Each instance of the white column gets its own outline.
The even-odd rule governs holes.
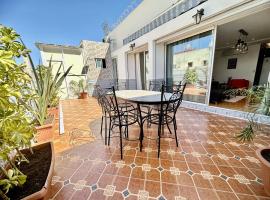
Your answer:
[[[158,79],[164,79],[164,80],[166,79],[165,74],[166,66],[165,57],[166,59],[165,52],[165,44],[163,43],[159,43],[161,44],[156,44],[156,50],[155,57],[156,55],[155,62],[155,71],[156,69],[155,78]]]
[[[155,41],[149,41],[148,44],[149,60],[149,76],[150,80],[152,80],[156,78],[156,73],[159,73],[156,70],[156,64],[155,60],[156,56],[156,45]]]

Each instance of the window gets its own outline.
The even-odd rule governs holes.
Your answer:
[[[184,100],[189,101],[201,103],[206,103],[206,97],[208,90],[208,74],[209,64],[208,60],[212,59],[211,58],[212,52],[212,46],[213,42],[212,31],[208,31],[173,43],[167,45],[166,76],[166,81],[168,85],[172,85],[173,83],[177,83],[184,80],[187,84],[184,96],[183,97]]]
[[[90,66],[84,66],[81,73],[83,75],[87,75],[89,67]]]
[[[96,68],[106,68],[106,60],[102,58],[95,58],[96,66]]]

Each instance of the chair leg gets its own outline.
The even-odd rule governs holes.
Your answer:
[[[123,127],[119,126],[120,138],[120,149],[121,157],[121,161],[123,158],[122,145],[122,128]]]
[[[162,127],[161,122],[159,122],[158,129],[158,159],[160,156],[160,144],[161,130],[161,125]]]
[[[111,136],[110,138],[111,132],[111,118],[108,120],[110,120],[109,124],[109,128],[108,141],[108,146],[110,146],[110,140]]]
[[[168,122],[166,122],[167,127],[170,133],[171,134],[172,134],[171,130],[169,126]]]
[[[100,134],[102,137],[103,125],[103,117],[104,119],[103,115],[102,117],[101,121],[102,119],[101,124]]]
[[[174,118],[174,123],[176,124],[176,118]],[[177,130],[177,126],[176,125],[176,130]]]
[[[107,145],[107,118],[106,114],[104,118],[105,122],[105,145]]]
[[[177,127],[176,120],[173,120],[174,128],[175,135],[176,145],[178,148],[178,144],[177,131],[176,133]]]

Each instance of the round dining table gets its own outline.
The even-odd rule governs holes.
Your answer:
[[[144,117],[142,115],[141,109],[141,105],[160,105],[161,103],[161,92],[156,91],[138,90],[118,90],[120,91],[115,91],[115,94],[117,98],[121,99],[134,104],[137,104],[138,113],[139,115],[140,135],[140,151],[142,151],[142,141],[144,136],[143,125],[143,121]],[[166,103],[169,102],[170,98],[172,95],[172,93],[167,93],[166,91],[163,95],[163,98],[162,103]]]

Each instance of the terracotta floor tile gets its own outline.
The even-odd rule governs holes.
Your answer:
[[[123,191],[128,188],[128,186],[129,178],[125,177],[123,177],[117,176],[114,181],[113,184],[113,185],[117,187],[115,189],[118,191]]]
[[[195,187],[191,187],[180,185],[179,187],[178,185],[179,192],[179,196],[187,199],[194,200],[198,200],[199,198],[196,191]]]
[[[182,173],[181,171],[180,175],[177,176],[177,182],[179,185],[186,186],[194,186],[194,184],[191,176],[188,174],[184,172]]]
[[[74,200],[87,200],[91,193],[91,192],[90,188],[85,187],[81,190],[76,190],[73,194],[71,199]]]
[[[128,186],[129,191],[134,194],[138,194],[139,190],[144,190],[144,180],[140,179],[131,178]]]
[[[202,177],[201,175],[196,174],[192,176],[194,183],[196,187],[211,189],[212,188],[211,183],[210,181]]]
[[[177,176],[176,175],[172,175],[170,171],[165,170],[161,172],[161,178],[162,182],[170,183],[173,184],[177,184],[177,178],[176,180]]]
[[[145,190],[149,192],[149,196],[156,198],[161,194],[160,182],[148,181],[148,179],[145,183]]]
[[[152,181],[158,181],[159,183],[160,179],[160,172],[156,169],[151,169],[151,170],[146,172],[146,179]]]
[[[145,171],[142,170],[142,167],[136,167],[132,170],[131,177],[134,178],[145,179]]]
[[[219,177],[213,177],[213,179],[209,181],[212,183],[213,188],[217,190],[229,192],[233,192],[228,183],[223,179]]]
[[[162,186],[162,193],[166,199],[173,199],[176,197],[174,196],[179,196],[179,190],[177,185],[173,184],[171,184],[163,183]]]
[[[226,192],[216,191],[217,194],[220,200],[238,200],[237,196],[233,193]]]
[[[108,185],[112,185],[113,181],[115,177],[115,176],[104,174],[103,174],[98,181],[98,186],[103,189]]]
[[[60,190],[56,195],[54,198],[56,200],[58,200],[69,199],[75,191],[73,188],[74,186],[72,184],[68,184],[70,185],[67,185]]]
[[[240,143],[233,138],[233,133],[240,130],[246,123],[241,120],[228,118],[208,113],[182,108],[176,115],[178,127],[177,133],[180,145],[177,149],[174,139],[161,138],[161,157],[157,159],[157,144],[155,140],[147,140],[146,137],[157,138],[157,126],[151,126],[151,128],[144,127],[145,138],[143,142],[143,152],[139,151],[139,141],[123,141],[124,147],[124,159],[120,160],[119,137],[112,137],[110,147],[104,145],[104,139],[100,135],[101,110],[94,98],[90,98],[86,100],[69,100],[61,101],[64,115],[65,133],[60,136],[57,129],[58,125],[57,120],[54,129],[54,142],[56,154],[55,170],[54,174],[52,192],[56,199],[118,199],[124,199],[123,194],[127,195],[127,199],[133,200],[138,199],[138,193],[144,191],[148,192],[150,200],[157,199],[161,194],[166,199],[205,199],[209,200],[216,199],[224,200],[245,199],[265,200],[270,198],[266,196],[262,185],[254,181],[256,177],[262,178],[260,170],[261,166],[256,160],[255,152],[257,147],[252,144],[270,145],[270,138],[258,134],[253,143],[248,146]],[[83,141],[74,141],[74,144],[70,145],[70,132],[74,131],[74,128],[87,130],[88,138]],[[129,128],[129,138],[137,138],[139,134],[139,127],[135,125]],[[82,190],[75,190],[74,188],[78,181],[87,181],[82,183]],[[261,133],[266,133],[270,131],[270,126],[265,126]],[[169,134],[165,127],[164,137]],[[89,137],[89,133],[96,137]],[[117,136],[117,132],[112,133]]]
[[[247,194],[251,195],[253,194],[252,192],[246,184],[242,184],[237,181],[238,180],[233,179],[229,179],[228,182],[231,187],[234,191],[236,193]]]
[[[90,196],[89,200],[98,200],[96,199],[100,200],[104,200],[107,198],[105,197],[107,196],[103,195],[104,191],[100,189],[97,190],[93,192],[92,193]]]
[[[216,192],[213,190],[198,188],[197,190],[201,200],[208,200],[212,199],[210,200],[218,199]]]

